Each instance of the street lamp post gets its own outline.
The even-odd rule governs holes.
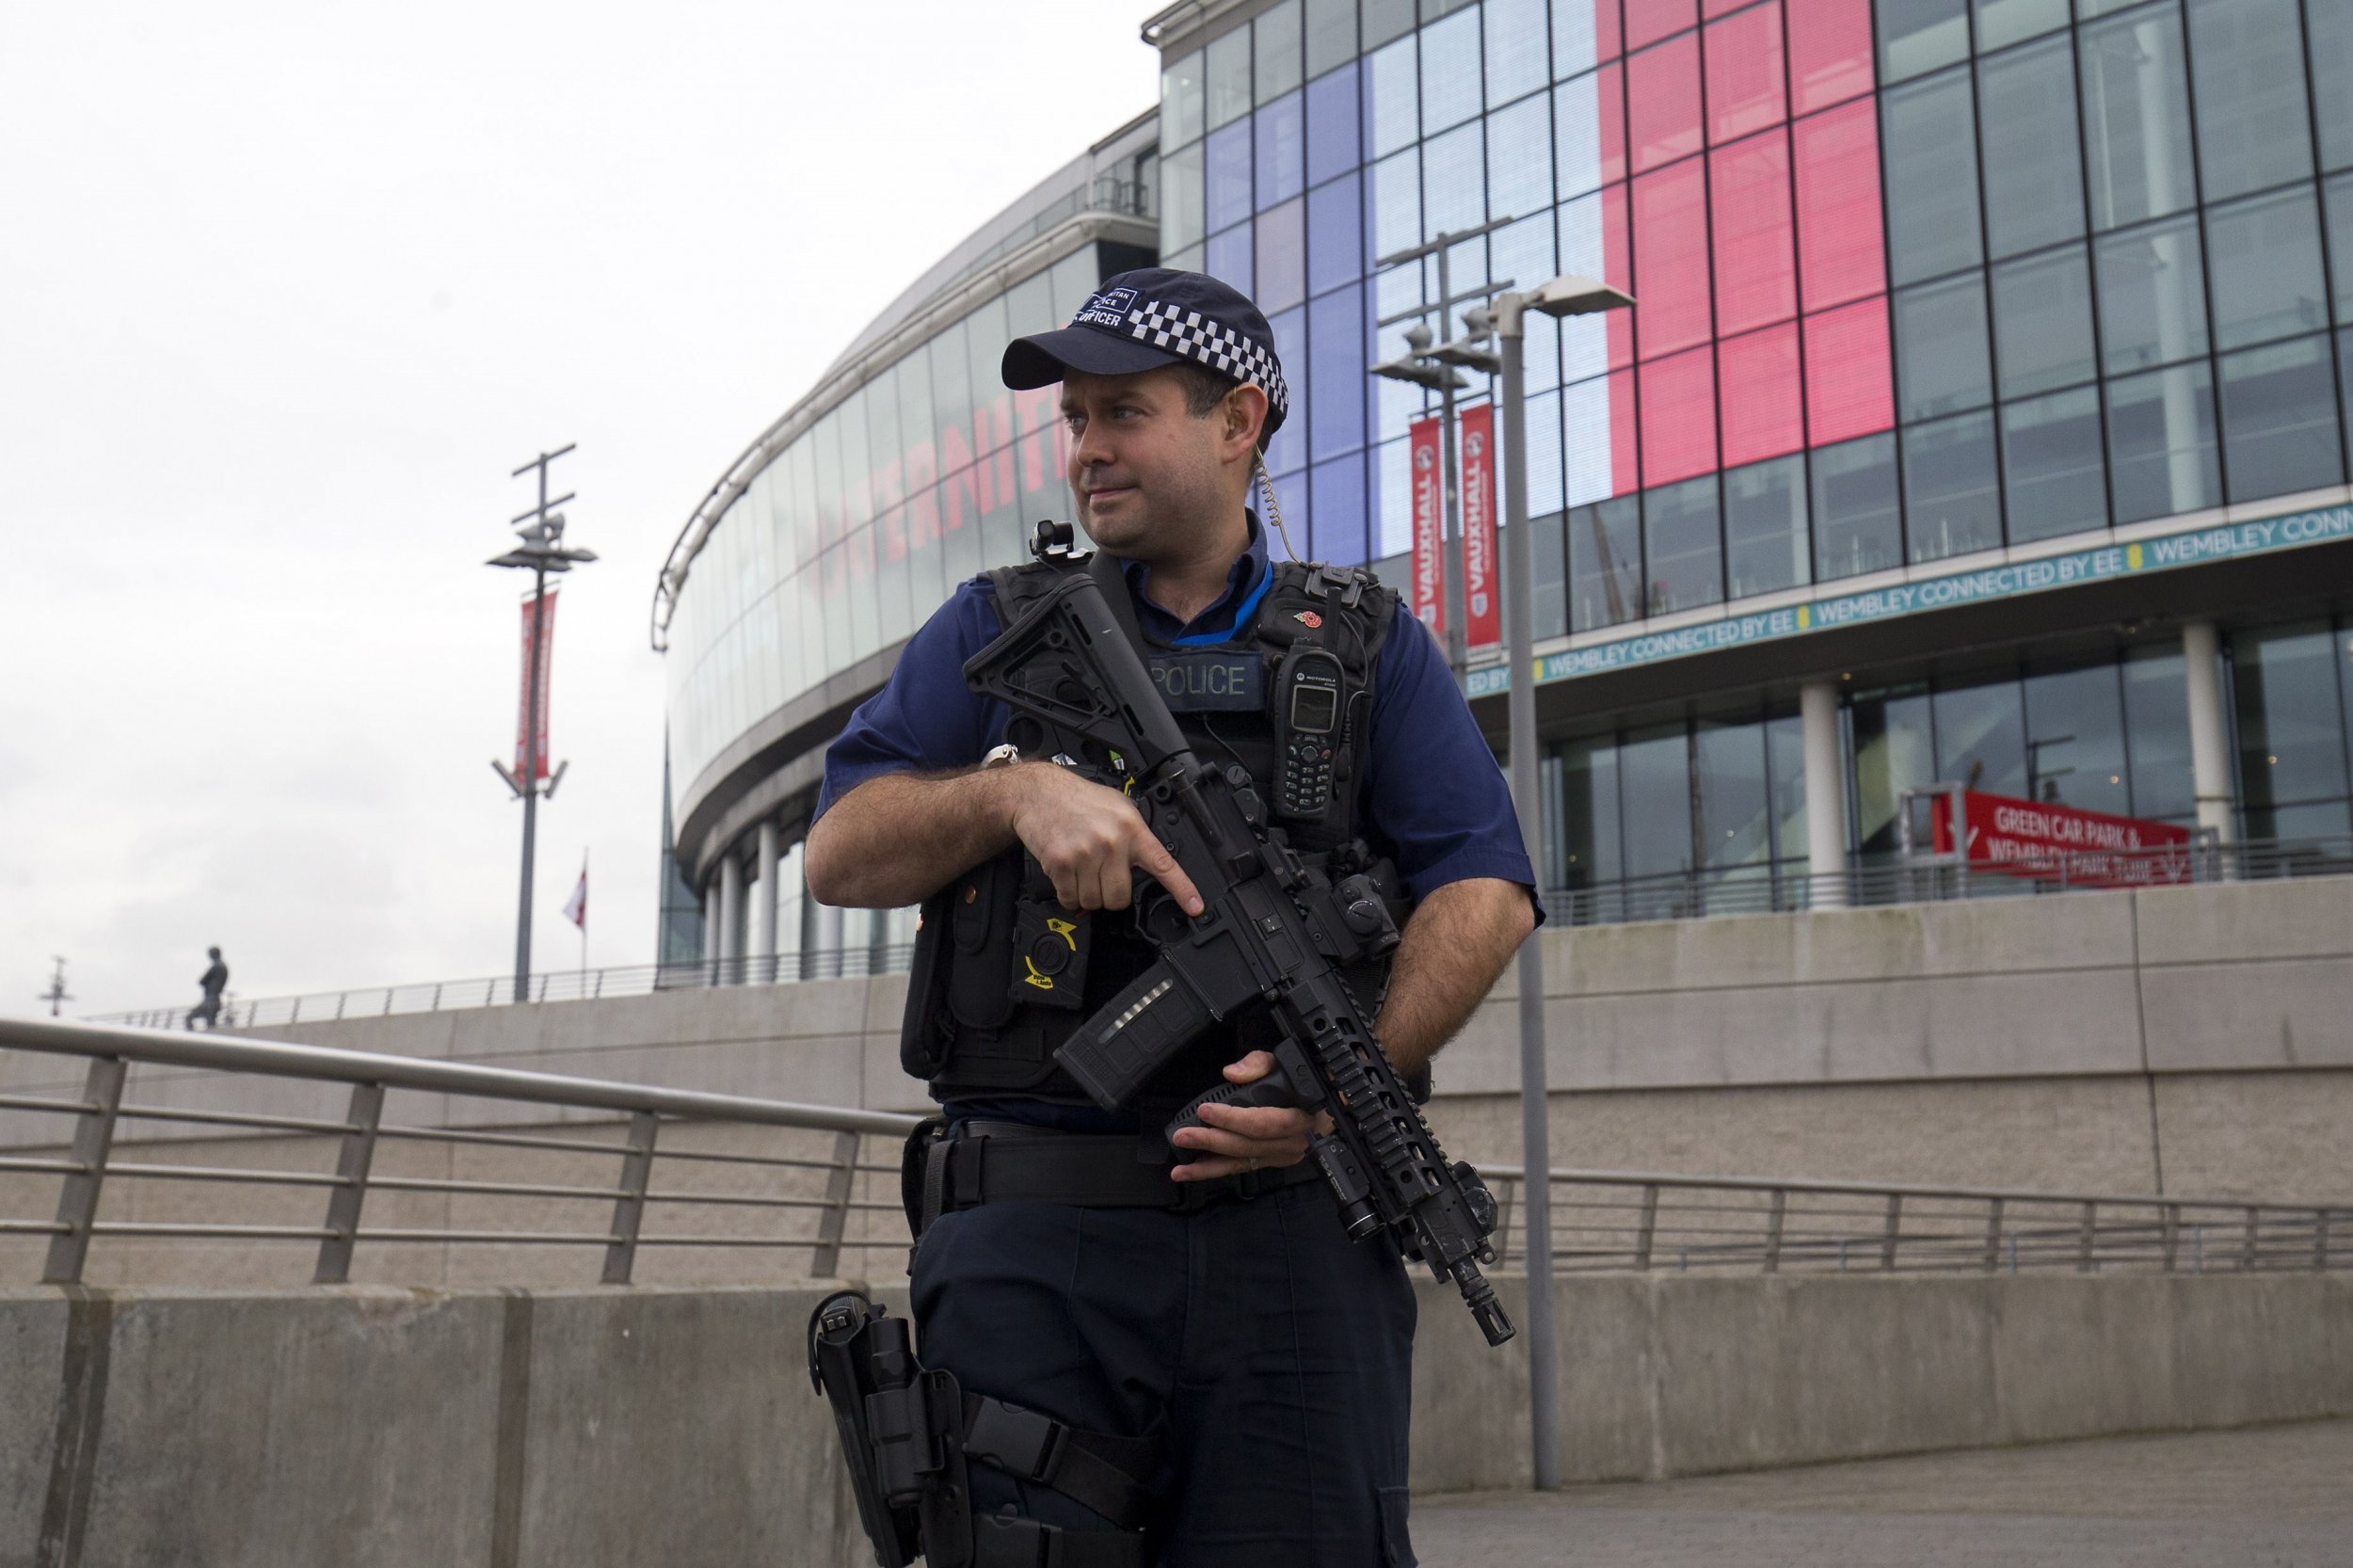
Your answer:
[[[1590,278],[1558,277],[1533,289],[1495,297],[1488,319],[1499,342],[1505,501],[1505,597],[1508,653],[1508,723],[1513,804],[1541,886],[1545,859],[1539,786],[1532,647],[1532,547],[1529,531],[1525,429],[1525,313],[1531,310],[1556,317],[1630,307],[1631,297]],[[1518,951],[1517,968],[1523,1134],[1523,1224],[1528,1255],[1532,1469],[1538,1489],[1557,1489],[1561,1476],[1549,1191],[1548,1077],[1545,1050],[1544,970],[1541,934],[1532,932]]]
[[[518,776],[494,759],[492,765],[524,805],[514,988],[515,1001],[527,1000],[530,972],[536,803],[542,794],[552,797],[566,767],[560,763],[543,786],[539,780],[538,728],[542,648],[548,577],[597,560],[592,551],[566,547],[562,541],[566,524],[563,516],[549,509],[577,498],[570,492],[552,500],[548,494],[548,468],[552,462],[574,450],[574,442],[514,470],[512,477],[537,471],[536,506],[511,520],[522,540],[516,548],[486,564],[534,572],[533,610],[525,673],[525,703],[522,768]]]

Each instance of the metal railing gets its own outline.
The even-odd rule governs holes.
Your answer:
[[[1556,1272],[2019,1272],[2028,1270],[2200,1273],[2353,1269],[2353,1202],[2309,1202],[2088,1193],[1555,1169],[1551,1174],[1553,1255]],[[1506,1262],[1526,1257],[1526,1234],[1514,1228],[1526,1177],[1520,1167],[1481,1166],[1499,1202],[1497,1246]]]
[[[55,1214],[40,1219],[0,1213],[0,1235],[47,1238],[43,1282],[79,1283],[94,1240],[103,1238],[316,1242],[315,1283],[345,1283],[359,1244],[568,1245],[601,1250],[603,1283],[629,1284],[639,1250],[649,1247],[808,1248],[815,1276],[835,1273],[854,1211],[898,1210],[899,1205],[857,1198],[856,1176],[898,1167],[860,1162],[861,1134],[904,1138],[916,1117],[306,1046],[39,1020],[0,1019],[0,1048],[87,1059],[84,1084],[77,1098],[0,1092],[0,1110],[55,1119],[55,1140],[16,1140],[0,1158],[0,1176],[57,1177]],[[349,1085],[348,1108],[340,1118],[244,1112],[126,1099],[126,1080],[135,1063]],[[313,1189],[324,1202],[312,1224],[104,1218],[101,1196],[124,1181]],[[127,1160],[115,1152],[124,1126],[135,1122],[317,1139],[336,1151],[332,1171]],[[604,1163],[610,1174],[600,1181],[521,1181],[391,1176],[375,1170],[378,1150],[392,1140],[533,1152]],[[591,1206],[605,1221],[568,1229],[373,1224],[367,1217],[370,1196],[397,1192]],[[386,1095],[400,1089],[626,1117],[622,1129],[495,1131],[387,1120]],[[664,1146],[662,1131],[685,1122],[832,1132],[826,1157]],[[816,1216],[807,1233],[648,1229],[648,1209],[706,1211],[712,1208]],[[756,1174],[764,1191],[722,1191],[680,1185],[680,1172],[696,1166]],[[782,1176],[821,1173],[821,1192],[778,1192]]]

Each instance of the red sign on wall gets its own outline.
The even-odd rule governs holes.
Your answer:
[[[535,599],[526,596],[521,602],[520,649],[521,653],[514,775],[519,780],[525,777],[527,739],[530,729],[535,618],[537,622],[537,677],[536,779],[545,780],[550,775],[548,732],[552,630],[557,591],[550,589],[541,604],[542,614],[535,617]]]
[[[1497,564],[1497,475],[1493,405],[1483,404],[1465,409],[1461,415],[1464,564],[1465,586],[1466,646],[1474,648],[1499,645],[1502,638]]]
[[[1444,513],[1440,421],[1435,416],[1414,419],[1409,428],[1413,535],[1410,607],[1433,635],[1443,639],[1446,632],[1444,600]]]
[[[2066,881],[2082,886],[2124,888],[2191,881],[2190,831],[2183,826],[1968,792],[1961,793],[1966,862],[2003,874]],[[1951,855],[1955,849],[1950,793],[1933,799],[1931,816],[1934,851]]]

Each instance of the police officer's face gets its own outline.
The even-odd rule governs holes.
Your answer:
[[[1146,561],[1185,550],[1239,506],[1256,441],[1246,408],[1237,415],[1229,398],[1204,415],[1193,415],[1186,401],[1186,383],[1171,371],[1157,370],[1121,376],[1096,376],[1072,370],[1063,384],[1060,406],[1070,434],[1068,478],[1081,524],[1095,543],[1115,554]]]

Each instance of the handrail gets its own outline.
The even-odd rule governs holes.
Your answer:
[[[1770,1192],[1777,1191],[1879,1197],[1891,1195],[1978,1202],[1997,1200],[2034,1203],[2090,1203],[2122,1206],[2245,1208],[2254,1202],[2266,1208],[2353,1209],[2353,1198],[2320,1201],[2164,1194],[2090,1193],[2048,1191],[1804,1178],[1777,1178],[1739,1176],[1717,1176],[1552,1167],[1552,1181],[1586,1185],[1720,1189]],[[1479,1163],[1481,1176],[1518,1183],[1526,1178],[1524,1166]]]

